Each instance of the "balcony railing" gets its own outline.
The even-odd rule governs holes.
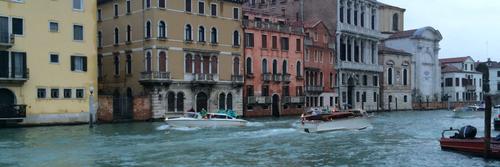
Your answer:
[[[26,68],[21,72],[14,72],[14,74],[8,74],[4,76],[0,76],[0,83],[7,83],[22,84],[28,80],[29,78],[29,70],[30,69]]]
[[[286,104],[304,104],[305,102],[305,97],[303,96],[286,96],[283,98],[283,102]]]
[[[0,49],[6,49],[10,48],[14,45],[15,41],[15,37],[14,34],[2,33],[0,33]]]
[[[282,78],[281,74],[273,74],[273,81],[276,82],[281,82]]]
[[[146,83],[144,82],[153,83],[164,83],[169,82],[171,81],[171,77],[170,72],[148,71],[150,72],[141,72],[140,81],[141,82]]]
[[[4,106],[0,106],[0,120],[15,119],[22,119],[26,117],[26,105],[2,105]]]
[[[323,90],[323,86],[307,86],[305,87],[307,92],[322,92]]]
[[[280,24],[276,23],[259,21],[249,20],[243,20],[243,26],[246,28],[252,28],[264,30],[269,31],[275,31],[287,33],[296,33],[301,34],[302,32],[302,27],[297,26],[293,26],[285,24]]]
[[[264,73],[263,75],[262,73],[262,80],[268,82],[272,80],[272,74],[268,73]]]
[[[471,91],[475,91],[476,90],[476,86],[474,85],[467,85],[465,86],[466,90]]]
[[[269,96],[248,96],[248,104],[268,104],[272,103],[272,98]]]
[[[381,65],[375,64],[368,64],[351,62],[343,61],[339,61],[336,67],[336,69],[346,69],[353,70],[368,71],[379,72],[383,72],[383,68]]]
[[[209,74],[197,73],[199,74],[195,74],[194,81],[216,81],[214,80],[214,76],[213,74]]]
[[[291,79],[291,75],[289,74],[283,74],[282,77],[282,81],[285,82],[290,82],[291,81],[290,77]]]
[[[375,37],[381,39],[383,38],[383,36],[379,31],[375,30],[372,29],[367,26],[363,27],[345,23],[338,22],[340,23],[337,23],[337,29],[342,32],[348,32],[356,34],[362,34],[368,36]]]
[[[232,75],[231,77],[231,81],[234,82],[243,82],[243,76],[241,75]]]

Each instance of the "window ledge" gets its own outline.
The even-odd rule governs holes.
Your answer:
[[[231,47],[236,48],[240,48],[240,45],[234,45]]]
[[[187,44],[192,44],[194,42],[191,40],[184,40],[184,43]]]
[[[131,45],[133,43],[130,41],[126,41],[125,44],[127,45]]]
[[[211,46],[218,46],[218,43],[210,43]]]
[[[167,41],[168,38],[166,37],[158,37],[158,40],[161,41]]]

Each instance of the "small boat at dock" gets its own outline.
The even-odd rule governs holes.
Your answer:
[[[343,112],[318,112],[318,109],[311,109],[305,114],[301,115],[301,123],[300,127],[304,132],[311,133],[324,132],[342,130],[359,130],[364,129],[371,126],[367,118],[368,116],[364,110],[351,110]]]
[[[246,126],[247,121],[242,119],[238,119],[225,113],[207,113],[204,117],[200,113],[192,112],[187,112],[184,116],[180,117],[176,117],[166,118],[165,121],[168,125],[176,127],[194,127],[199,128],[220,127],[237,127]]]
[[[451,127],[449,130],[445,130],[442,132],[442,136],[440,140],[439,139],[440,145],[442,150],[450,151],[454,151],[473,155],[480,156],[484,155],[486,146],[485,143],[486,141],[484,137],[477,138],[475,136],[466,135],[465,132],[460,132],[464,130],[453,129]],[[490,151],[489,158],[500,158],[500,141],[495,140],[495,138],[490,138]],[[458,132],[453,136],[445,137],[445,132]]]

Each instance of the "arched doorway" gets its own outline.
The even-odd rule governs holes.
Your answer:
[[[197,112],[201,112],[204,108],[207,112],[208,110],[208,97],[206,93],[202,92],[201,92],[197,94],[196,99],[196,108]]]
[[[0,91],[0,106],[4,106],[13,105],[16,103],[16,98],[14,94],[14,93],[7,89],[1,88]]]
[[[348,79],[348,83],[347,100],[347,104],[346,108],[351,109],[354,107],[354,90],[355,84],[354,77],[353,79],[352,77]]]
[[[280,106],[279,101],[279,95],[275,95],[277,94],[273,95],[272,100],[272,114],[274,117],[278,117],[280,116],[279,109]]]

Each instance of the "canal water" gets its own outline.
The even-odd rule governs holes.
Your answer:
[[[359,131],[344,131],[316,134],[308,134],[295,129],[298,123],[296,117],[281,118],[251,119],[251,126],[243,128],[203,129],[181,128],[172,128],[160,123],[136,123],[100,125],[90,130],[87,125],[0,129],[0,166],[48,166],[53,167],[64,166],[357,166],[428,166],[432,167],[445,166],[500,166],[500,161],[489,160],[440,150],[438,141],[444,128],[472,125],[478,128],[478,135],[483,135],[483,112],[460,114],[455,114],[450,111],[425,111],[423,112],[403,112],[377,113],[371,120],[373,127]]]

